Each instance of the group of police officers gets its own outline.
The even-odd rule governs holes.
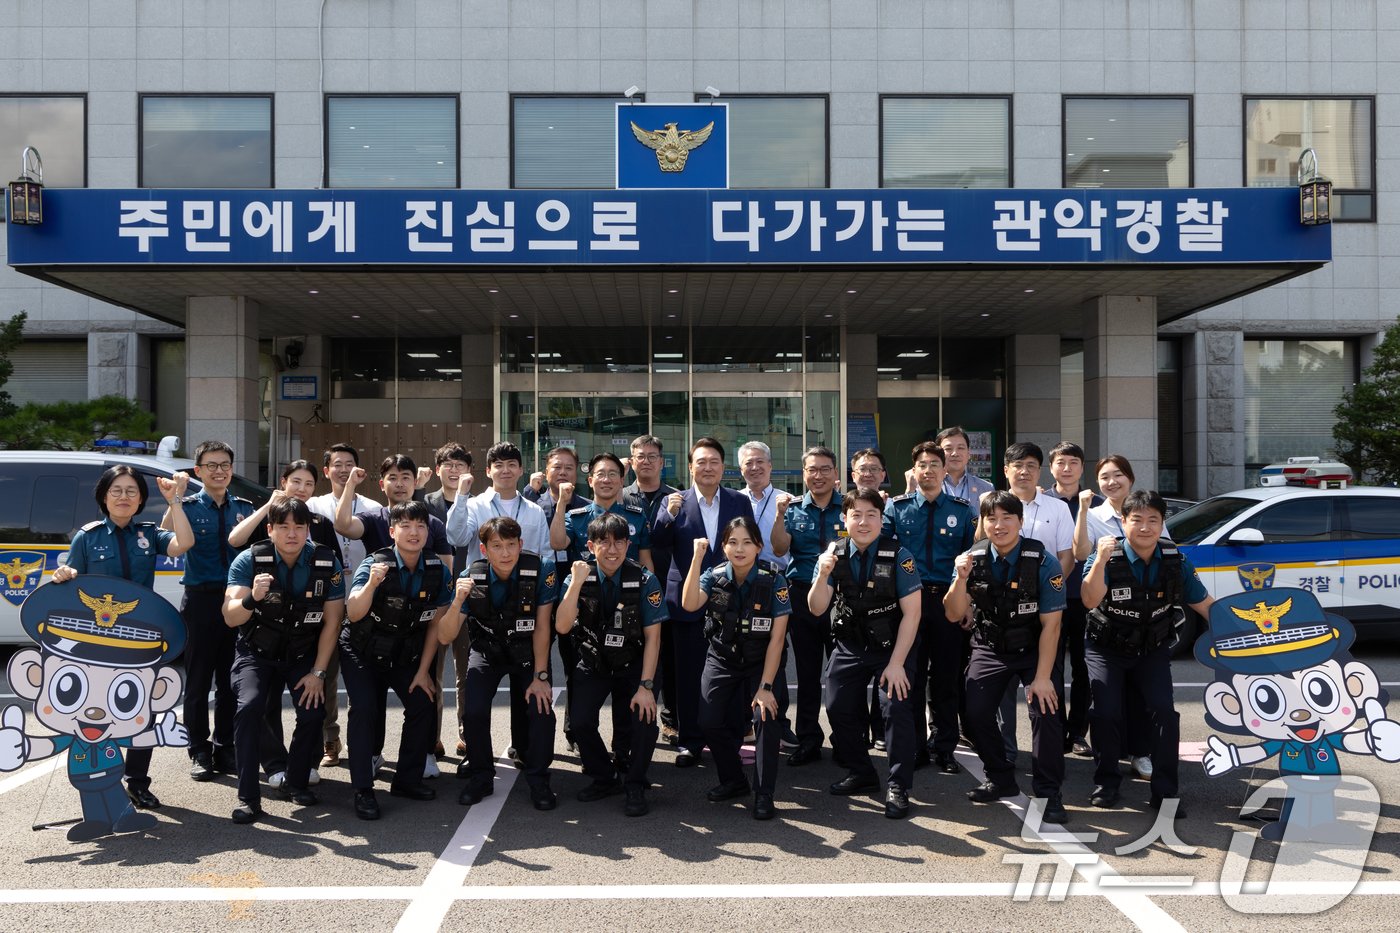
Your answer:
[[[473,805],[494,792],[491,706],[502,679],[510,682],[511,757],[524,772],[535,808],[552,810],[556,722],[551,649],[558,639],[566,686],[565,738],[590,782],[575,795],[583,803],[623,794],[626,816],[648,813],[648,770],[661,737],[674,746],[677,767],[694,766],[708,746],[719,782],[706,796],[716,802],[752,796],[753,818],[773,819],[781,745],[791,768],[823,757],[820,709],[827,709],[833,759],[847,774],[829,787],[832,795],[882,794],[887,818],[906,817],[916,768],[958,773],[954,749],[964,737],[981,758],[986,780],[966,794],[975,803],[1017,795],[1015,716],[1023,697],[1032,733],[1032,787],[1048,823],[1066,822],[1062,788],[1066,752],[1095,755],[1094,807],[1119,804],[1119,752],[1148,749],[1152,806],[1177,798],[1178,721],[1171,702],[1170,649],[1183,604],[1205,613],[1211,602],[1188,560],[1163,536],[1164,502],[1155,494],[1117,485],[1107,504],[1079,485],[1086,455],[1071,442],[1051,449],[1052,489],[1037,487],[1044,456],[1036,444],[1014,443],[1005,452],[1007,491],[971,472],[968,435],[955,426],[914,447],[903,495],[886,494],[886,457],[872,448],[854,454],[844,496],[836,454],[818,445],[803,454],[801,499],[773,489],[769,448],[753,441],[737,451],[745,489],[723,488],[726,450],[715,437],[698,438],[687,455],[691,485],[682,492],[661,482],[662,441],[647,434],[632,441],[628,460],[603,452],[586,464],[592,501],[576,493],[580,463],[571,448],[555,448],[522,490],[523,456],[513,443],[497,443],[486,452],[487,491],[472,496],[472,457],[457,443],[441,447],[430,470],[399,454],[379,465],[383,506],[355,492],[367,476],[352,445],[336,444],[322,458],[332,493],[313,498],[318,471],[304,459],[287,465],[280,486],[260,510],[229,492],[234,451],[221,441],[204,442],[194,452],[201,493],[184,497],[185,476],[160,484],[169,507],[160,528],[131,522],[149,493],[139,471],[114,466],[96,487],[103,518],[79,531],[57,583],[87,572],[119,575],[150,586],[159,554],[187,556],[181,612],[187,626],[185,714],[192,778],[237,777],[237,824],[261,818],[262,781],[298,806],[315,806],[319,770],[341,761],[336,680],[343,676],[349,701],[347,757],[357,817],[377,820],[388,691],[399,697],[405,721],[388,793],[408,800],[431,801],[441,744],[443,661],[454,654],[461,804]],[[127,793],[135,807],[159,808],[141,758],[128,763]],[[291,693],[296,721],[289,745],[282,736],[283,691]],[[600,734],[600,708],[611,699],[612,752]],[[796,699],[789,727],[788,643],[794,653]],[[752,783],[739,749],[750,733],[756,748]],[[1071,710],[1065,706],[1065,654],[1075,674]],[[888,758],[883,782],[870,753],[874,747]],[[443,488],[420,493],[435,472]],[[1115,454],[1098,467],[1127,465]]]

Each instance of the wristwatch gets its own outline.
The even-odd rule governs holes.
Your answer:
[[[327,670],[315,670],[311,673],[324,682],[327,677]]]
[[[539,671],[535,673],[535,678],[540,681],[549,681],[549,675],[548,671]]]
[[[654,679],[645,679],[640,681],[639,686],[650,691],[654,690]]]
[[[765,690],[771,692],[773,689],[773,684],[769,682],[763,682],[760,687],[761,690]]]

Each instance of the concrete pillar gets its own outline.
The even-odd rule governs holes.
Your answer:
[[[1213,496],[1244,487],[1245,439],[1245,393],[1243,332],[1236,331],[1209,331],[1204,334],[1205,418],[1205,496]]]
[[[850,414],[878,414],[878,363],[877,334],[858,334],[847,331],[844,338],[846,393],[846,410],[840,414],[843,421]],[[844,477],[849,467],[849,455],[859,448],[853,447],[847,437],[847,450],[836,452],[846,461],[837,466]]]
[[[115,395],[131,399],[148,408],[151,404],[150,337],[133,332],[95,332],[88,335],[88,398],[95,398],[107,395]]]
[[[1090,460],[1118,452],[1133,463],[1138,488],[1155,489],[1157,481],[1157,406],[1156,301],[1150,296],[1101,296],[1084,304],[1085,436],[1083,445]]]
[[[188,410],[184,451],[191,453],[203,440],[218,439],[230,444],[235,452],[235,471],[257,477],[259,465],[259,406],[258,304],[246,297],[191,297],[187,299],[186,346],[186,371],[188,390]]]
[[[1037,444],[1045,453],[1061,440],[1061,372],[1060,339],[1058,334],[1019,334],[1009,338],[1010,396],[1010,435],[1008,442],[1029,442]],[[1042,485],[1049,481],[1048,463],[1042,473]]]
[[[1208,405],[1207,374],[1207,332],[1198,331],[1184,335],[1182,342],[1182,431],[1183,437],[1181,491],[1186,498],[1201,499],[1207,497],[1208,447],[1207,413]]]

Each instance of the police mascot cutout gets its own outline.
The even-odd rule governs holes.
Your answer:
[[[1216,601],[1210,610],[1209,627],[1195,643],[1196,659],[1215,670],[1215,678],[1205,691],[1206,722],[1215,729],[1260,740],[1251,744],[1233,743],[1210,735],[1202,764],[1211,778],[1278,756],[1280,775],[1289,789],[1278,821],[1263,826],[1260,836],[1278,842],[1290,824],[1289,838],[1323,838],[1338,828],[1332,798],[1341,773],[1339,751],[1374,756],[1385,762],[1400,761],[1400,722],[1385,718],[1385,698],[1375,671],[1349,654],[1356,632],[1346,619],[1324,611],[1312,593],[1299,588],[1251,589]]]
[[[116,577],[83,574],[71,585],[39,587],[21,606],[21,624],[39,647],[19,650],[8,664],[8,678],[17,696],[32,702],[37,720],[57,734],[43,737],[24,734],[24,712],[19,705],[8,706],[0,716],[0,772],[68,750],[68,777],[79,793],[84,818],[66,833],[70,841],[90,840],[107,834],[150,829],[157,821],[152,814],[136,812],[120,784],[125,770],[121,748],[186,747],[187,733],[173,711],[181,700],[181,672],[168,666],[183,650],[187,635],[181,615],[169,602],[150,589]]]

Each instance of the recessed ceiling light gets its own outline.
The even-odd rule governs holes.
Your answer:
[[[1095,141],[1095,137],[1086,137],[1086,141]]]
[[[833,317],[833,314],[829,313],[825,313],[823,317],[829,319]]]
[[[667,359],[678,360],[684,358],[683,354],[677,353],[657,353],[653,355],[657,359]]]
[[[489,288],[487,293],[494,294],[499,293],[499,289],[495,288]]]
[[[726,356],[723,358],[727,361],[732,361],[733,357],[731,356]]]
[[[417,313],[426,314],[431,314],[436,313],[436,310],[432,308],[419,308]]]
[[[854,289],[847,289],[846,292],[848,294],[856,294],[858,290]]]
[[[669,319],[675,319],[677,315],[673,313],[667,315],[668,320]]]
[[[516,319],[520,316],[517,314],[513,313],[508,316],[512,319]]]
[[[319,290],[315,289],[311,289],[307,291],[309,295],[317,295],[319,294]]]
[[[671,294],[677,294],[679,290],[677,289],[671,288],[673,289],[668,289],[668,293]]]
[[[1024,289],[1024,293],[1031,294],[1035,293],[1036,289],[1032,288],[1028,288]]]
[[[1116,122],[1116,118],[1109,118],[1108,121],[1109,122],[1111,123]]]
[[[437,352],[410,352],[406,354],[409,358],[424,359],[437,359],[441,357]]]
[[[902,371],[901,367],[877,367],[877,372],[897,373]]]
[[[1102,173],[1107,173],[1111,172],[1111,169],[1107,168],[1102,169]]]
[[[358,314],[352,314],[351,317],[353,319],[360,319],[362,315]]]
[[[901,358],[925,358],[930,355],[929,351],[921,350],[914,350],[900,353],[896,355]]]
[[[988,313],[983,313],[979,315],[981,316],[979,317],[986,318],[990,316],[990,314]]]

